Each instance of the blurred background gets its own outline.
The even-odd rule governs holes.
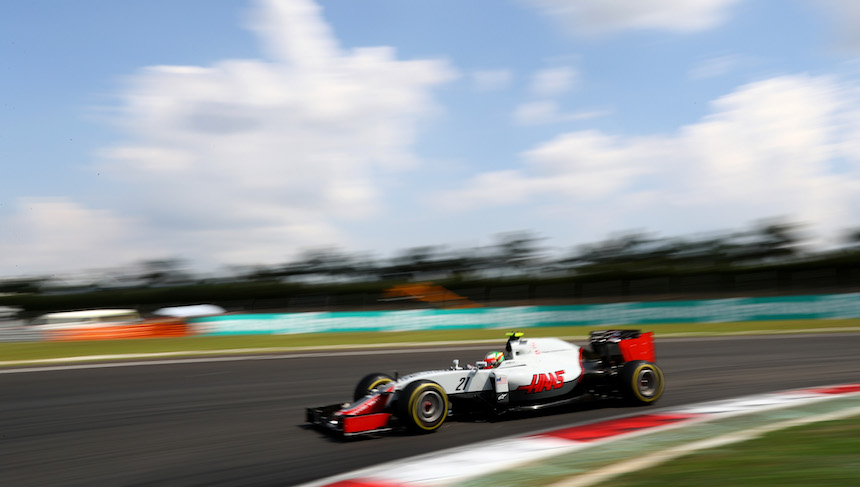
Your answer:
[[[473,303],[498,305],[842,292],[856,290],[860,192],[860,79],[858,71],[860,12],[850,1],[574,2],[547,0],[400,2],[381,0],[354,2],[296,0],[149,2],[137,6],[90,0],[72,6],[44,0],[0,6],[0,195],[0,304],[29,316],[48,311],[117,306],[149,311],[173,304],[214,303],[228,310],[368,309],[446,304],[389,297],[385,290],[402,283],[432,282]]]
[[[542,245],[543,240],[530,232],[516,232],[499,235],[494,245],[466,250],[435,245],[406,249],[385,260],[329,248],[308,251],[293,261],[267,266],[237,267],[220,276],[196,275],[188,263],[178,259],[151,261],[116,269],[92,280],[41,277],[0,280],[0,306],[6,306],[8,316],[27,320],[46,312],[94,308],[133,308],[147,316],[162,308],[204,303],[220,306],[224,311],[281,312],[364,310],[392,310],[408,308],[449,308],[484,306],[560,305],[635,301],[705,299],[847,293],[860,291],[860,248],[854,240],[846,241],[842,248],[824,251],[811,251],[795,225],[771,223],[732,233],[657,239],[646,234],[624,234],[573,249],[568,255],[552,256]]]
[[[412,455],[629,414],[627,407],[583,407],[570,416],[551,413],[500,421],[466,421],[421,439],[400,435],[356,444],[332,441],[304,428],[306,407],[346,400],[363,372],[427,370],[486,353],[484,345],[465,345],[452,357],[438,348],[221,357],[237,350],[275,353],[270,347],[367,343],[501,338],[501,329],[538,324],[530,336],[564,333],[561,325],[633,326],[699,319],[689,330],[746,335],[659,340],[658,359],[670,383],[661,408],[804,387],[857,382],[856,320],[860,312],[860,14],[857,0],[269,0],[27,1],[0,1],[0,343],[1,366],[0,431],[4,448],[0,485],[292,485]],[[856,471],[856,433],[852,445],[819,450],[855,453],[840,464],[805,451],[799,456],[814,463],[798,482],[816,486],[825,475]],[[724,485],[748,485],[756,476],[734,459]],[[692,468],[666,484],[693,485],[711,477]],[[796,335],[749,337],[768,319],[767,330]],[[170,356],[208,352],[219,356],[174,361]],[[807,334],[810,327],[838,327],[839,334]],[[584,305],[556,310],[521,305]],[[112,361],[140,357],[140,367]],[[61,365],[81,358],[108,362]]]

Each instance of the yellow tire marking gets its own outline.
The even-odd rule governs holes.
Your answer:
[[[443,389],[435,384],[423,384],[414,390],[410,398],[409,407],[413,419],[413,423],[420,428],[426,431],[431,431],[437,429],[443,423],[448,410],[448,398]],[[443,414],[438,423],[430,427],[425,427],[417,416],[416,402],[422,391],[428,388],[436,390],[439,393],[443,400]]]
[[[633,380],[637,382],[637,383],[631,384],[634,394],[643,402],[648,403],[656,401],[662,394],[665,383],[662,370],[657,367],[647,363],[643,363],[638,366],[632,375]],[[638,387],[638,380],[639,374],[646,367],[656,374],[659,380],[659,384],[657,389],[651,397],[646,397],[641,394]]]
[[[371,391],[384,384],[386,384],[392,382],[392,379],[382,378],[374,382],[368,387],[368,391]]]

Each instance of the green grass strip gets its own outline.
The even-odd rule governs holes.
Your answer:
[[[664,487],[668,485],[678,485],[708,487],[737,486],[761,487],[812,486],[818,487],[860,485],[860,417],[853,417],[848,419],[824,422],[773,432],[749,441],[725,446],[688,455],[659,466],[619,477],[606,483],[606,487]]]

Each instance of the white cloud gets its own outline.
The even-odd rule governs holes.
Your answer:
[[[723,55],[702,60],[693,67],[690,72],[690,78],[695,80],[713,78],[723,76],[733,71],[742,65],[745,61],[743,57],[739,55]]]
[[[602,34],[628,30],[660,30],[683,33],[700,31],[712,28],[723,22],[730,7],[740,0],[640,0],[636,1],[622,0],[524,0],[569,32],[576,35],[587,35]]]
[[[585,120],[605,116],[608,112],[604,110],[600,110],[569,112],[562,112],[555,101],[547,100],[542,100],[523,103],[516,108],[513,115],[515,123],[526,126],[547,124],[563,122]]]
[[[474,86],[477,91],[497,91],[508,87],[512,78],[512,73],[508,70],[500,69],[498,70],[477,70],[472,73],[472,79]]]
[[[7,256],[9,264],[2,268],[3,274],[20,275],[38,273],[49,274],[75,271],[97,267],[121,265],[149,256],[158,255],[158,249],[151,246],[144,252],[146,236],[137,232],[138,222],[132,219],[120,217],[109,211],[88,208],[64,198],[28,198],[18,201],[15,215],[0,225],[0,254]]]
[[[638,137],[614,136],[595,131],[572,132],[558,137],[523,154],[524,165],[521,169],[480,174],[462,189],[445,193],[440,201],[459,201],[466,207],[539,204],[550,215],[589,220],[593,229],[650,228],[686,233],[693,231],[735,227],[740,223],[782,214],[829,235],[851,224],[860,207],[860,145],[856,142],[860,129],[860,99],[857,85],[823,77],[787,76],[750,84],[713,102],[711,115],[673,135]]]
[[[337,229],[342,222],[368,218],[380,210],[385,177],[418,164],[411,147],[420,122],[437,111],[430,90],[457,75],[445,60],[398,60],[392,47],[342,50],[312,0],[265,0],[257,2],[248,23],[262,43],[267,59],[224,60],[207,66],[150,66],[126,78],[115,119],[126,141],[100,150],[93,168],[109,189],[98,196],[99,206],[112,208],[108,211],[68,199],[37,198],[24,201],[14,214],[0,221],[0,252],[17,258],[0,269],[2,273],[21,274],[28,272],[104,268],[150,258],[181,257],[209,269],[228,264],[270,264],[285,260],[302,248],[333,244],[351,247],[347,237]]]
[[[278,262],[300,247],[345,242],[336,229],[339,222],[370,217],[380,209],[381,175],[413,167],[418,163],[411,149],[418,123],[436,110],[429,90],[456,75],[446,62],[437,60],[398,61],[392,48],[380,47],[342,51],[315,3],[308,0],[270,0],[259,2],[250,22],[271,60],[226,60],[207,66],[152,66],[129,77],[118,118],[129,142],[101,150],[96,170],[119,181],[125,190],[124,212],[145,215],[151,230],[170,231],[164,237],[171,248],[199,248],[198,259],[223,263]]]
[[[273,58],[289,64],[301,70],[310,69],[325,69],[329,63],[340,55],[338,46],[333,33],[323,19],[320,7],[311,0],[259,0],[260,7],[252,13],[249,27],[256,31],[269,55]]]
[[[578,71],[568,66],[541,69],[533,75],[529,89],[533,100],[522,103],[516,108],[513,114],[514,121],[519,125],[537,125],[588,119],[604,115],[604,111],[592,111],[562,112],[554,99],[576,88],[579,76]]]
[[[544,101],[529,102],[519,105],[514,112],[514,119],[517,124],[524,125],[535,125],[556,122],[558,115],[558,108],[556,102],[544,100]]]
[[[579,74],[572,67],[557,67],[555,68],[549,68],[538,71],[533,77],[531,88],[533,94],[540,97],[554,97],[566,93],[574,88]]]

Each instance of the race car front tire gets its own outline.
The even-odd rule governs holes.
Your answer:
[[[625,364],[622,369],[620,375],[622,392],[627,399],[633,403],[638,404],[650,404],[655,402],[659,399],[663,392],[665,387],[665,379],[662,371],[656,364],[645,361],[632,361]]]
[[[366,376],[359,381],[355,389],[353,396],[353,400],[356,401],[360,399],[379,387],[394,381],[392,377],[383,373],[373,373]]]
[[[411,383],[401,391],[397,404],[397,416],[409,430],[419,433],[428,433],[434,431],[440,427],[448,414],[449,402],[446,392],[438,383],[427,380],[418,380]]]

